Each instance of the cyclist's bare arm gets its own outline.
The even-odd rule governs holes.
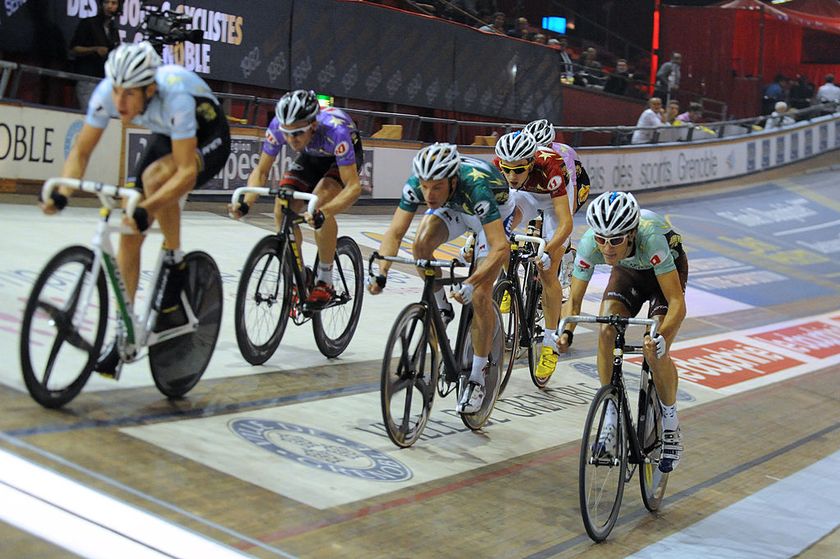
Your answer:
[[[482,225],[490,248],[486,258],[481,261],[474,272],[465,283],[476,285],[481,285],[485,282],[493,283],[498,275],[500,268],[508,261],[510,254],[510,243],[506,236],[502,219],[498,219]]]
[[[62,172],[62,176],[68,178],[74,178],[78,179],[82,178],[89,162],[90,157],[92,153],[102,136],[104,129],[94,127],[86,123],[84,124],[80,133],[63,166]],[[54,202],[50,199],[41,203],[41,207],[44,212],[48,214],[52,214],[59,210],[55,206]],[[64,187],[59,187],[59,193],[69,198],[75,190]]]
[[[568,200],[568,196],[566,195],[560,197],[552,198],[553,209],[558,219],[559,224],[554,232],[552,237],[547,243],[545,250],[550,254],[553,259],[562,257],[565,250],[564,246],[566,241],[572,232],[573,226],[573,222]]]
[[[194,137],[176,140],[172,140],[171,165],[168,170],[173,172],[157,190],[146,198],[140,205],[145,208],[149,213],[153,213],[176,202],[185,194],[194,188],[198,172],[196,156],[197,144],[197,139]]]
[[[402,240],[410,226],[415,213],[404,210],[398,207],[387,230],[384,235],[378,251],[381,256],[393,256],[397,255]],[[388,261],[382,260],[379,262],[380,270],[380,274],[387,277],[387,275],[392,263]],[[373,294],[378,294],[384,289],[375,283],[370,283],[368,287],[369,291]]]
[[[686,315],[686,310],[685,297],[680,280],[678,271],[676,269],[669,272],[657,276],[657,280],[664,295],[668,303],[668,310],[659,327],[659,332],[667,339],[669,347],[673,341]]]
[[[563,306],[561,316],[566,316],[579,315],[581,310],[582,302],[589,283],[574,276],[571,277],[569,300]],[[566,352],[571,344],[568,334],[561,333],[557,341],[557,346],[560,352]],[[569,323],[566,328],[573,333],[577,323]]]
[[[246,185],[249,186],[263,187],[267,186],[268,178],[276,157],[269,155],[261,151],[257,166],[251,172],[248,177]],[[259,194],[255,193],[245,193],[243,201],[250,206],[258,199]],[[232,203],[228,205],[229,213],[233,215],[237,220],[241,217],[238,202],[235,207]]]
[[[341,213],[351,207],[359,197],[361,193],[361,181],[355,164],[343,165],[338,167],[341,179],[344,186],[339,194],[323,206],[319,208],[326,217],[333,216]]]

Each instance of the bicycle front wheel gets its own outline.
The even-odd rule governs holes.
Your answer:
[[[529,329],[521,335],[522,345],[526,346],[528,357],[529,373],[534,385],[541,389],[545,387],[550,377],[542,379],[536,376],[536,370],[537,362],[541,354],[544,335],[544,318],[541,306],[542,286],[535,264],[531,262],[524,262],[520,267],[520,275],[525,295],[524,319]]]
[[[500,395],[505,390],[516,361],[520,347],[520,330],[521,314],[520,299],[517,294],[514,284],[508,280],[503,280],[494,287],[493,298],[500,311],[502,330],[504,337],[504,353],[500,363],[502,380],[499,391]]]
[[[427,307],[416,302],[405,308],[396,319],[386,344],[381,375],[381,407],[383,420],[388,436],[395,445],[405,448],[415,443],[422,434],[432,409],[438,372],[438,360],[437,349],[432,342],[434,338],[427,328],[433,328],[426,320]]]
[[[37,278],[25,307],[21,329],[20,356],[23,379],[32,398],[44,407],[57,408],[69,402],[79,394],[89,377],[100,351],[106,330],[108,311],[107,285],[102,269],[94,279],[92,273],[94,256],[91,250],[82,246],[71,246],[61,251],[51,259]]]
[[[323,355],[329,358],[337,357],[346,349],[352,339],[359,321],[364,292],[362,255],[358,246],[351,237],[338,237],[332,275],[336,298],[324,308],[313,315],[312,323],[316,344]]]
[[[214,260],[205,252],[195,251],[186,254],[187,275],[184,291],[190,306],[198,321],[197,329],[193,332],[158,343],[149,348],[149,363],[153,379],[160,392],[171,398],[181,397],[194,387],[203,374],[210,361],[217,341],[222,319],[223,291],[220,273]]]
[[[603,440],[602,434],[605,427],[605,418],[608,402],[612,402],[616,409],[620,409],[618,391],[615,387],[608,385],[603,387],[596,393],[587,415],[580,450],[579,477],[579,500],[583,523],[588,534],[594,541],[599,542],[607,538],[616,522],[622,499],[627,467],[627,440],[623,417],[618,417],[614,438]]]
[[[292,304],[292,295],[293,283],[290,265],[285,259],[286,245],[275,235],[269,235],[260,240],[255,246],[247,258],[241,274],[236,297],[234,316],[236,338],[240,352],[247,362],[254,366],[262,364],[273,355],[280,343],[287,325]]]
[[[647,378],[646,386],[639,394],[639,415],[638,436],[645,460],[640,466],[640,486],[643,503],[650,512],[655,512],[660,509],[667,485],[669,474],[660,471],[658,465],[661,455],[663,438],[662,413],[658,396],[656,389],[645,364],[643,368],[643,378]]]

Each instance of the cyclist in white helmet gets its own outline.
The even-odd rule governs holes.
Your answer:
[[[132,124],[148,128],[152,134],[125,186],[142,189],[145,195],[132,216],[126,216],[123,223],[140,234],[121,235],[117,260],[128,294],[133,299],[139,280],[141,246],[145,238],[142,234],[157,219],[164,237],[163,297],[156,331],[185,322],[187,318],[180,304],[180,295],[186,275],[180,241],[181,202],[192,189],[207,182],[223,168],[230,152],[230,135],[226,117],[218,100],[204,81],[194,73],[177,65],[162,65],[160,57],[149,42],[123,44],[111,52],[105,64],[105,77],[92,93],[83,127],[63,166],[62,177],[82,178],[90,158],[111,118],[119,118],[123,125]],[[50,215],[65,208],[72,190],[62,188],[54,192],[51,199],[41,202],[42,211]],[[116,345],[111,343],[95,366],[95,370],[105,375],[112,374],[119,361]]]
[[[274,162],[284,145],[296,152],[293,161],[285,171],[279,184],[298,191],[317,194],[320,206],[314,215],[303,214],[308,223],[316,228],[315,237],[319,255],[319,264],[316,273],[316,283],[307,300],[310,305],[326,305],[334,295],[332,272],[337,240],[337,224],[335,217],[353,205],[362,192],[359,170],[363,164],[362,143],[354,122],[346,113],[336,108],[320,108],[316,94],[312,91],[294,90],[283,95],[276,105],[275,114],[266,131],[259,162],[248,177],[247,186],[266,186]],[[232,214],[241,218],[259,195],[247,194],[243,202],[229,208]],[[282,215],[279,201],[275,205],[275,224],[278,229]],[[293,210],[302,211],[305,203],[293,200]],[[295,233],[301,243],[299,227]]]
[[[573,227],[566,186],[567,171],[562,158],[552,150],[539,147],[534,136],[525,130],[504,134],[495,145],[496,156],[494,163],[501,171],[508,183],[516,208],[512,226],[514,229],[520,222],[527,222],[537,217],[540,209],[544,215],[542,233],[547,242],[542,262],[537,266],[543,286],[543,306],[546,326],[541,354],[534,373],[538,379],[548,379],[554,372],[558,358],[553,336],[561,315],[563,294],[558,273]]]
[[[603,295],[599,314],[635,317],[645,302],[649,303],[648,316],[660,322],[656,339],[646,335],[644,345],[645,357],[651,368],[662,406],[664,435],[662,459],[658,469],[667,473],[677,466],[682,452],[681,435],[676,407],[678,375],[669,350],[686,315],[685,290],[688,272],[688,263],[679,235],[664,218],[648,210],[641,210],[634,196],[624,192],[607,192],[594,199],[587,209],[586,220],[590,228],[583,236],[578,246],[569,299],[563,311],[568,315],[579,314],[583,298],[596,265],[605,263],[613,268]],[[612,371],[612,354],[615,337],[613,326],[602,325],[598,345],[597,363],[601,385],[609,384]],[[607,411],[607,428],[603,430],[601,442],[609,448],[615,443],[617,411],[611,405]],[[558,348],[566,352],[573,341],[574,323],[558,337]]]
[[[435,143],[420,150],[413,159],[413,172],[404,186],[401,199],[379,249],[381,255],[392,256],[396,254],[419,206],[425,204],[427,209],[418,227],[412,250],[416,259],[432,259],[436,248],[470,230],[478,235],[474,255],[477,260],[477,268],[454,297],[460,303],[473,303],[475,318],[472,323],[472,339],[474,355],[470,380],[457,405],[457,412],[472,413],[480,409],[485,394],[484,385],[495,322],[492,295],[493,285],[502,267],[509,258],[509,226],[513,208],[505,181],[498,171],[486,162],[460,155],[455,144]],[[376,295],[385,288],[390,262],[382,261],[379,276],[367,286],[370,293]],[[434,295],[447,323],[455,316],[442,286]]]

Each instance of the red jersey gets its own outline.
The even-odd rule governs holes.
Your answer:
[[[563,159],[559,154],[548,148],[540,147],[534,155],[534,165],[525,184],[518,190],[539,194],[550,194],[552,198],[560,197],[567,194],[566,187],[567,168]],[[500,160],[497,156],[493,162],[496,167],[500,169]]]

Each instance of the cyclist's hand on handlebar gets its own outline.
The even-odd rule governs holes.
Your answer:
[[[563,353],[568,352],[572,344],[573,338],[573,331],[566,329],[561,333],[559,337],[555,337],[556,345],[558,352]]]
[[[545,251],[539,260],[535,258],[537,264],[542,270],[546,270],[550,269],[551,265],[551,258],[548,252],[549,251]]]
[[[124,226],[128,227],[138,233],[144,233],[149,228],[152,219],[145,208],[139,206],[135,208],[134,212],[131,216],[124,214],[122,222]]]
[[[667,352],[667,341],[661,333],[657,333],[657,335],[652,338],[648,335],[645,336],[644,345],[645,351],[650,353],[655,351],[656,358],[661,359]]]
[[[313,215],[308,212],[304,212],[303,216],[308,225],[317,230],[323,225],[325,221],[327,216],[320,210],[316,210]]]
[[[235,219],[239,219],[243,217],[248,214],[250,207],[248,203],[244,202],[240,202],[236,204],[228,204],[227,206],[228,212],[231,217]]]
[[[384,289],[387,281],[387,276],[380,274],[376,276],[372,276],[368,275],[367,280],[367,288],[369,292],[373,295],[377,295],[381,293]]]
[[[464,283],[459,290],[452,291],[450,297],[454,299],[460,303],[465,305],[471,303],[473,295],[474,287],[471,283]]]
[[[68,197],[56,190],[52,192],[50,199],[44,201],[39,193],[38,201],[39,199],[39,206],[45,215],[52,215],[61,211],[68,205]]]

